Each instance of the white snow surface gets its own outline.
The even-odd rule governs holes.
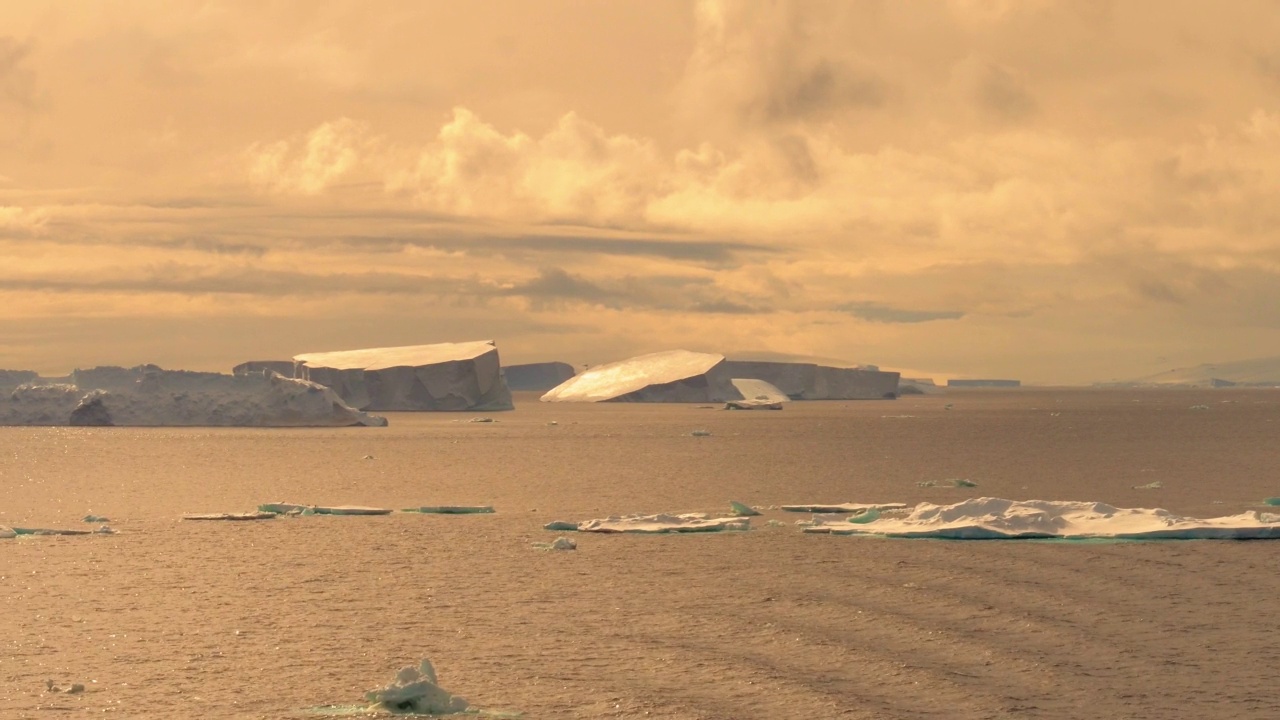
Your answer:
[[[352,407],[372,411],[432,411],[513,410],[511,395],[503,377],[498,351],[493,341],[460,342],[302,354],[294,357],[294,376],[317,382],[331,388]]]
[[[621,533],[648,533],[653,534],[691,532],[709,532],[743,530],[750,530],[750,519],[745,517],[713,517],[704,513],[673,514],[611,516],[607,518],[588,520],[577,524],[578,532]]]
[[[439,343],[422,345],[364,349],[300,354],[293,358],[296,363],[338,369],[381,370],[396,367],[415,367],[455,361],[472,360],[495,349],[494,340],[454,343]]]
[[[826,523],[805,528],[804,532],[846,535],[874,535],[909,538],[988,539],[1025,538],[1058,538],[1079,539],[1102,538],[1131,539],[1255,539],[1280,538],[1280,517],[1252,511],[1231,516],[1202,519],[1180,516],[1163,509],[1118,508],[1099,502],[1033,500],[1021,501],[983,497],[949,505],[919,504],[905,516],[883,516],[866,524]]]
[[[752,378],[734,378],[729,381],[733,387],[741,396],[741,400],[730,400],[729,405],[742,409],[760,407],[779,408],[782,403],[790,402],[790,397],[772,384],[764,380]]]
[[[546,393],[540,399],[545,402],[594,402],[616,399],[633,393],[652,392],[655,387],[693,379],[703,376],[725,359],[723,355],[679,350],[669,350],[640,356],[589,368]],[[692,401],[707,400],[705,389],[701,394],[693,397]],[[677,391],[672,401],[684,401]],[[661,398],[639,398],[651,401],[661,401]]]
[[[215,373],[168,371],[149,365],[129,369],[113,367],[78,370],[71,376],[72,384],[24,385],[0,396],[0,425],[68,426],[73,425],[160,426],[261,426],[276,427],[386,425],[385,419],[358,411],[345,404],[331,389],[314,383],[281,377],[272,373],[235,376]]]

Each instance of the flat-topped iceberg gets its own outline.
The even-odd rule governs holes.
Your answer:
[[[590,368],[547,392],[541,399],[547,402],[734,402],[751,401],[761,394],[775,398],[765,405],[790,399],[875,399],[896,397],[899,373],[857,368],[834,368],[805,363],[761,362],[727,360],[722,354],[670,350],[635,357]]]
[[[301,354],[294,357],[294,376],[329,386],[349,404],[362,410],[381,411],[428,411],[513,410],[511,394],[502,375],[498,351],[493,341],[476,341]]]
[[[950,505],[919,504],[907,514],[898,516],[880,516],[869,522],[826,522],[805,528],[803,532],[845,535],[873,535],[908,538],[986,539],[1047,538],[1083,539],[1102,538],[1131,539],[1259,539],[1280,538],[1280,517],[1254,511],[1231,516],[1202,519],[1180,516],[1163,509],[1119,508],[1102,503],[1036,500],[1018,501],[996,498],[977,498]]]
[[[162,370],[152,364],[132,368],[106,367],[75,371],[64,384],[26,384],[0,395],[0,425],[83,426],[189,426],[324,427],[386,425],[386,420],[352,408],[327,387],[310,382],[282,377],[273,373],[254,373],[237,376],[213,373]]]

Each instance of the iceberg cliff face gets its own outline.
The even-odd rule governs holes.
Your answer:
[[[347,402],[357,408],[375,411],[481,411],[508,410],[513,408],[510,392],[502,375],[498,351],[493,341],[463,342],[305,354],[294,356],[295,376],[330,387]]]
[[[314,383],[281,377],[272,373],[253,373],[240,376],[165,370],[152,366],[141,366],[130,369],[111,367],[75,371],[69,384],[25,385],[0,396],[0,425],[159,426],[246,426],[283,427],[385,425],[386,420],[354,409],[342,401],[332,390]]]

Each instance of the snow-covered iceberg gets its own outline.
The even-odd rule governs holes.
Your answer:
[[[0,425],[157,426],[247,426],[280,427],[386,425],[386,419],[366,414],[347,405],[331,390],[318,384],[282,377],[269,372],[240,375],[163,370],[151,364],[132,368],[104,367],[75,371],[66,383],[40,385],[27,384],[0,395]]]
[[[746,380],[762,381],[773,387],[772,391],[794,400],[895,398],[899,373],[855,368],[834,368],[805,363],[732,361],[719,354],[670,350],[591,367],[544,394],[541,399],[547,402],[726,402],[746,400],[759,393],[739,389],[735,382]]]
[[[302,354],[294,357],[294,376],[330,387],[349,404],[362,410],[379,411],[492,411],[513,409],[510,391],[502,375],[498,352],[493,340]]]
[[[1252,511],[1232,516],[1203,519],[1180,516],[1163,509],[1117,508],[1103,503],[1036,500],[1018,501],[996,498],[976,498],[950,505],[919,504],[906,515],[878,517],[870,522],[826,522],[805,528],[803,532],[845,535],[873,535],[908,538],[986,539],[1047,538],[1085,539],[1100,538],[1133,539],[1259,539],[1280,538],[1280,516]]]
[[[738,394],[730,389],[729,378],[712,375],[712,370],[724,361],[723,355],[677,350],[671,350],[636,357],[589,368],[541,396],[543,402],[695,402],[724,401]]]

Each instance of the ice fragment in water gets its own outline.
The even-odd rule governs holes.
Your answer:
[[[434,514],[486,514],[496,512],[492,506],[457,506],[448,505],[444,506],[425,506],[414,508],[407,508],[402,510],[402,512],[411,513]]]
[[[880,512],[874,508],[870,508],[858,514],[849,517],[848,521],[852,523],[865,524],[873,522],[880,517]]]
[[[735,516],[756,516],[760,515],[760,512],[742,503],[735,501],[730,501],[731,510],[731,514]]]
[[[689,435],[696,437],[706,437],[712,435],[711,431],[703,429],[698,429],[692,431]]]
[[[534,543],[534,547],[541,550],[553,551],[560,550],[576,550],[576,541],[563,537],[559,537],[551,543]]]
[[[441,715],[467,712],[468,704],[465,699],[451,694],[439,686],[435,671],[430,662],[424,659],[418,667],[405,667],[398,672],[394,681],[384,688],[366,693],[365,699],[376,704],[374,708],[397,714]]]
[[[557,531],[578,531],[578,523],[565,521],[553,521],[545,525],[543,529]]]

